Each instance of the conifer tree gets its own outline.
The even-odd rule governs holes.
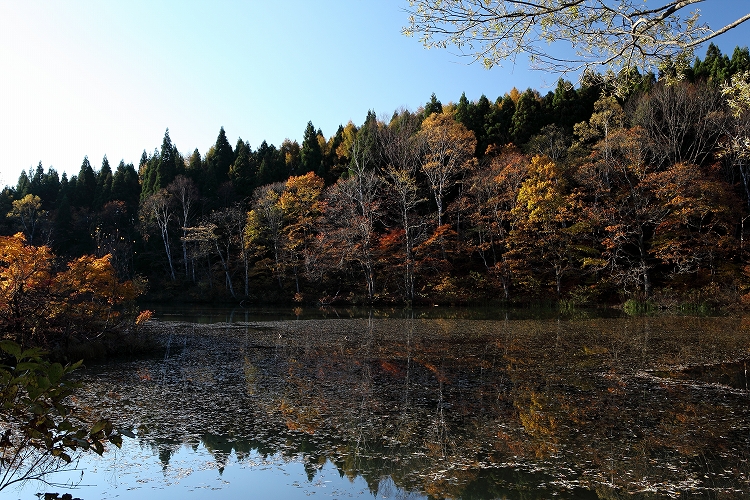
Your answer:
[[[75,201],[74,205],[83,208],[91,208],[96,195],[96,174],[91,166],[87,156],[83,160],[76,182],[75,189]]]
[[[513,116],[515,112],[515,101],[507,94],[502,98],[498,98],[495,104],[486,117],[485,126],[486,139],[489,144],[500,146],[507,144],[511,142],[510,130]]]
[[[235,149],[236,157],[229,171],[229,177],[236,192],[241,199],[250,196],[256,186],[257,173],[252,151],[248,142],[244,142],[239,138]]]
[[[435,93],[432,93],[430,100],[424,107],[424,119],[433,113],[442,113],[442,104],[436,97]]]
[[[111,198],[113,178],[112,172],[106,154],[102,161],[102,166],[97,175],[97,179],[95,199],[94,205],[96,209],[101,209]]]
[[[309,121],[304,132],[300,154],[301,162],[301,173],[316,172],[319,170],[322,162],[323,156],[318,139],[318,135],[311,121]]]
[[[27,195],[27,194],[31,194],[31,182],[26,171],[22,171],[19,177],[16,188],[16,198],[20,199]]]
[[[206,160],[209,164],[209,169],[214,175],[217,186],[229,179],[229,169],[235,159],[235,154],[227,138],[223,127],[222,126],[213,149],[213,154],[207,156]]]
[[[126,164],[121,160],[113,176],[111,195],[111,200],[119,200],[125,203],[130,215],[134,215],[137,211],[141,188],[138,179],[137,172],[132,164]]]
[[[533,134],[535,134],[541,127],[540,121],[541,115],[541,106],[535,94],[531,89],[527,89],[520,97],[516,105],[516,109],[511,122],[511,135],[513,142],[517,145],[525,144]]]
[[[170,183],[172,182],[177,175],[181,174],[184,167],[182,160],[177,149],[173,144],[169,135],[169,129],[167,129],[162,144],[156,171],[155,183],[152,187],[152,191],[155,192],[166,187]]]

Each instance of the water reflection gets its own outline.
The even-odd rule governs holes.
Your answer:
[[[730,318],[645,318],[566,321],[477,321],[457,319],[380,319],[367,318],[200,326],[178,323],[156,324],[170,346],[163,357],[91,367],[84,374],[85,389],[79,401],[120,422],[137,435],[137,445],[153,451],[165,471],[186,448],[210,454],[220,475],[228,464],[272,459],[303,464],[306,480],[312,485],[326,467],[333,467],[346,482],[365,481],[368,491],[395,498],[409,494],[437,498],[647,498],[669,496],[740,498],[750,493],[750,418],[745,378],[732,381],[705,375],[715,369],[734,372],[750,358],[750,331],[745,320]]]
[[[418,307],[406,309],[402,307],[381,307],[377,308],[353,306],[341,307],[332,306],[320,307],[238,306],[228,307],[192,305],[188,308],[182,305],[168,306],[170,305],[142,303],[140,308],[155,310],[154,318],[165,321],[183,321],[201,324],[301,320],[330,319],[365,319],[369,318],[382,319],[411,317],[417,319],[447,319],[496,320],[509,319],[515,320],[526,319],[584,319],[608,317],[613,318],[622,316],[622,312],[609,308],[601,308],[561,310],[558,306],[505,309],[494,307]]]

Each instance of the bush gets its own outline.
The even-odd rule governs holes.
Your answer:
[[[63,365],[45,360],[42,351],[36,348],[22,349],[19,344],[7,340],[0,342],[0,422],[4,430],[0,438],[0,491],[11,485],[28,480],[43,480],[49,473],[60,470],[73,461],[75,454],[89,449],[102,455],[106,441],[120,447],[123,438],[113,430],[110,421],[102,420],[90,425],[76,418],[69,399],[77,385],[68,381],[68,375],[82,363]]]

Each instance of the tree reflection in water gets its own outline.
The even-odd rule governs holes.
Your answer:
[[[234,452],[239,461],[253,454],[303,460],[310,482],[328,461],[345,477],[364,477],[373,493],[387,483],[402,492],[415,492],[434,498],[562,497],[577,498],[647,498],[688,494],[692,497],[741,498],[750,492],[750,413],[746,388],[705,376],[705,372],[740,370],[750,355],[750,330],[745,320],[733,318],[651,318],[525,321],[479,321],[452,319],[375,319],[371,318],[212,325],[153,323],[154,334],[172,335],[169,356],[91,367],[82,375],[85,388],[78,399],[133,430],[142,446],[153,447],[166,467],[176,449],[202,444],[222,467]],[[148,380],[138,373],[161,374]]]

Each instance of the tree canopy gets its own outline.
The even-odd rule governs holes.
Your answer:
[[[667,0],[656,6],[640,0],[410,0],[408,25],[402,29],[407,36],[418,35],[426,48],[453,46],[489,68],[523,54],[530,56],[532,67],[564,73],[586,69],[611,69],[615,71],[632,68],[653,69],[663,63],[690,54],[692,49],[750,19],[750,13],[722,27],[713,27],[701,22],[699,10],[693,8],[707,0]],[[568,42],[574,51],[557,50],[556,42]]]

